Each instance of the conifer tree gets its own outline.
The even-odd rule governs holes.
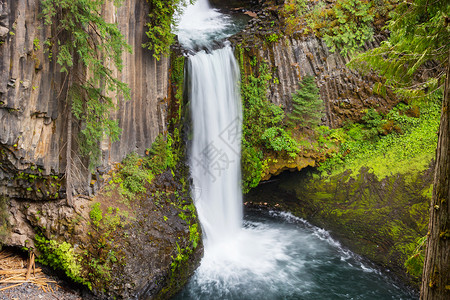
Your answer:
[[[319,90],[314,81],[314,76],[306,76],[300,84],[300,89],[296,91],[292,98],[293,104],[293,108],[292,112],[288,115],[289,121],[293,126],[303,126],[310,127],[317,126],[321,121],[322,112],[323,108],[323,102],[320,97]]]

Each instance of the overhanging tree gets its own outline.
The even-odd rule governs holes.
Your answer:
[[[388,40],[382,43],[380,47],[365,53],[357,58],[349,65],[360,68],[373,68],[386,77],[386,84],[390,85],[398,94],[408,100],[426,98],[442,99],[442,108],[436,158],[436,165],[431,206],[424,267],[422,276],[421,299],[450,299],[450,208],[449,204],[450,196],[450,65],[450,28],[449,24],[450,10],[450,3],[446,0],[416,0],[401,2],[392,15],[387,27],[391,34]]]
[[[59,92],[59,97],[66,103],[67,111],[66,177],[67,199],[71,205],[73,166],[77,165],[72,162],[72,115],[83,123],[78,142],[82,154],[89,158],[91,170],[99,164],[101,152],[99,144],[104,137],[108,137],[113,141],[118,139],[120,132],[117,122],[110,119],[111,110],[117,106],[110,95],[122,95],[127,100],[130,96],[128,86],[115,77],[112,67],[115,66],[119,71],[123,68],[122,59],[122,53],[126,50],[131,52],[131,48],[126,42],[116,24],[106,22],[101,13],[102,6],[108,1],[104,0],[41,0],[42,15],[45,25],[52,26],[53,34],[45,43],[50,59],[55,59],[60,66],[60,71],[66,74],[63,85],[66,93]]]

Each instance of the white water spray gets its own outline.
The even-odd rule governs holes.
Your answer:
[[[234,27],[230,21],[230,17],[217,11],[217,10],[211,8],[207,0],[197,0],[194,5],[189,5],[184,11],[182,16],[178,16],[178,35],[180,43],[187,49],[204,48],[210,46],[212,42],[222,39],[230,35],[229,30]]]
[[[242,225],[242,195],[240,187],[240,151],[241,129],[241,106],[239,86],[239,70],[231,48],[228,46],[222,49],[216,50],[209,54],[203,51],[190,58],[188,63],[189,81],[189,96],[191,103],[193,130],[192,151],[190,157],[191,170],[195,188],[194,199],[205,236],[205,252],[211,246],[223,243],[227,243],[235,237]]]

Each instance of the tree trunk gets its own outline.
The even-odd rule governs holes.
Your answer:
[[[66,158],[66,189],[67,205],[73,208],[73,199],[72,195],[73,191],[72,184],[72,100],[69,91],[72,84],[72,80],[71,71],[69,71],[69,78],[67,88],[66,100],[67,102],[67,135]]]
[[[432,200],[430,210],[430,217],[424,266],[420,298],[422,300],[435,299],[450,299],[450,222],[449,218],[450,214],[449,206],[450,194],[450,108],[449,104],[450,98],[450,53],[447,67],[446,78],[441,116],[438,142],[436,156],[436,164]]]

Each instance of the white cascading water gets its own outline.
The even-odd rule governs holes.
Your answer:
[[[195,203],[206,239],[205,243],[206,251],[211,246],[219,244],[236,236],[242,225],[242,195],[240,187],[240,151],[241,129],[241,106],[239,84],[239,69],[231,49],[228,45],[227,47],[214,51],[210,54],[202,51],[189,58],[188,64],[189,84],[189,97],[191,101],[193,129],[193,137],[190,158],[191,170],[195,188],[194,197]]]
[[[193,49],[206,47],[210,46],[213,42],[224,38],[231,34],[229,33],[234,26],[230,21],[230,17],[215,10],[210,8],[209,2],[206,0],[196,0],[194,4],[189,6],[183,11],[183,15],[178,17],[178,35],[180,43],[187,49]]]
[[[376,274],[350,255],[337,243],[318,229],[308,226],[300,230],[298,226],[299,220],[284,217],[287,223],[265,220],[247,221],[243,225],[242,196],[240,185],[240,149],[242,117],[239,82],[239,68],[230,45],[217,50],[210,50],[213,41],[226,37],[233,29],[228,17],[209,7],[208,0],[196,0],[195,5],[188,6],[183,15],[179,17],[178,37],[183,47],[190,50],[207,49],[188,57],[188,91],[193,127],[192,145],[190,151],[190,164],[194,187],[192,193],[203,230],[204,242],[204,256],[199,267],[186,289],[177,295],[175,299],[331,299],[337,299],[336,295],[360,295],[351,299],[370,299],[371,287],[368,298],[363,289],[374,282],[380,284],[371,277],[367,277],[367,281],[360,291],[355,291],[355,284],[344,285],[350,276],[362,277],[362,273]],[[325,284],[316,278],[326,278],[324,282],[332,282],[341,277],[343,281],[335,284],[340,287],[340,291],[322,289]],[[358,268],[352,264],[362,264]],[[383,291],[388,289],[379,287]]]
[[[284,261],[290,258],[283,254],[286,244],[283,240],[278,238],[279,231],[266,228],[243,228],[243,221],[240,167],[240,151],[242,116],[242,106],[240,98],[240,75],[239,68],[231,47],[226,44],[223,48],[216,50],[200,51],[188,58],[188,92],[191,103],[191,111],[193,127],[193,134],[190,158],[191,172],[194,184],[193,195],[204,237],[204,256],[193,280],[213,295],[228,291],[230,286],[245,283],[244,278],[270,277],[276,270],[279,261]],[[214,31],[214,38],[225,36],[230,26],[228,17],[209,7],[207,0],[197,0],[194,6],[189,6],[179,21],[179,38],[185,48],[192,49],[199,46],[208,48],[212,40],[210,31]]]

